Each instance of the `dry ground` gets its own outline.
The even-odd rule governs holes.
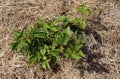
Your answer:
[[[42,70],[40,65],[34,65],[31,67],[28,66],[28,62],[27,57],[22,55],[18,53],[11,52],[10,48],[9,47],[9,43],[13,40],[12,36],[13,37],[11,33],[13,29],[18,29],[27,28],[31,26],[32,23],[33,25],[38,18],[47,19],[51,19],[59,17],[61,15],[68,15],[72,17],[77,17],[82,16],[77,11],[76,13],[75,8],[80,6],[85,0],[4,0],[0,0],[0,79],[120,79],[120,0],[86,0],[88,2],[88,6],[92,8],[92,9],[97,8],[100,12],[96,14],[92,17],[88,19],[89,23],[87,28],[84,34],[86,37],[87,42],[83,49],[86,54],[87,58],[79,61],[75,61],[71,60],[66,61],[62,60],[58,63],[59,65],[52,69],[46,71]]]

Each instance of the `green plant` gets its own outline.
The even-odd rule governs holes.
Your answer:
[[[79,18],[71,19],[70,17],[66,16],[60,16],[60,17],[54,20],[48,21],[47,22],[43,20],[38,20],[36,25],[33,25],[30,29],[26,30],[22,30],[22,31],[15,30],[13,31],[14,37],[14,43],[13,41],[10,45],[12,49],[12,51],[17,50],[15,51],[20,52],[24,55],[27,55],[29,58],[29,64],[31,65],[34,63],[40,63],[41,65],[44,69],[49,68],[52,66],[50,65],[54,65],[61,59],[59,58],[63,57],[66,59],[72,58],[73,59],[78,60],[82,57],[85,57],[85,55],[81,49],[85,42],[84,37],[80,32],[82,30],[84,31],[86,27],[86,20],[83,18]],[[89,14],[89,10],[87,9],[86,8],[85,4],[78,10],[81,12],[83,12]],[[83,10],[85,9],[86,11]]]
[[[87,15],[89,16],[92,15],[92,11],[87,7],[87,2],[83,3],[81,7],[75,9],[77,10],[77,11]]]
[[[36,26],[32,26],[30,30],[26,30],[18,31],[17,30],[13,31],[13,33],[15,36],[15,41],[11,43],[11,46],[12,50],[17,50],[15,51],[20,52],[25,55],[28,55],[29,59],[29,63],[30,65],[36,62],[41,64],[44,69],[49,68],[50,68],[50,63],[55,64],[60,60],[61,54],[67,59],[71,57],[71,58],[76,59],[80,59],[80,57],[85,57],[85,56],[82,51],[81,48],[82,47],[84,43],[84,39],[83,35],[79,35],[78,33],[80,29],[83,30],[84,30],[86,26],[85,24],[85,20],[79,19],[71,19],[67,16],[62,16],[58,18],[58,19],[47,22],[40,20],[38,21]],[[74,32],[73,28],[77,29]]]

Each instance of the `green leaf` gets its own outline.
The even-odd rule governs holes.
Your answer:
[[[40,53],[42,52],[37,52],[38,63],[39,62],[40,62],[41,57]]]
[[[85,43],[85,39],[83,35],[79,35],[81,36],[78,38],[81,44]]]
[[[41,64],[44,69],[50,68],[50,64],[49,63],[50,59],[44,61],[42,61]]]
[[[78,8],[77,9],[78,11],[85,14],[90,15],[91,13],[90,9]]]
[[[43,60],[46,60],[47,58],[47,56],[43,56]]]
[[[37,56],[33,55],[32,55],[30,56],[29,57],[29,65],[31,65],[37,61]]]
[[[18,52],[21,52],[24,56],[27,52],[26,51],[26,49],[20,48],[20,51]]]
[[[27,47],[27,42],[26,44],[25,40],[22,39],[24,38],[20,38],[16,40],[16,42],[11,43],[10,46],[12,48],[12,52],[13,50],[17,50],[17,51],[22,53],[23,55],[25,51],[24,48],[26,45]]]
[[[68,16],[67,16],[66,16],[64,21],[63,19],[63,23],[65,27],[70,21],[70,17]]]
[[[29,45],[31,43],[31,39],[27,38],[26,37],[26,41]]]
[[[81,49],[79,52],[79,54],[81,57],[85,57],[85,55]]]
[[[28,45],[23,38],[22,38],[18,40],[18,43],[17,48],[18,52],[22,52],[22,54],[25,54],[25,50],[22,49],[26,49],[24,48],[28,46]]]
[[[60,50],[59,48],[60,52],[63,52],[64,48],[63,46],[60,46]]]
[[[53,56],[52,59],[53,57],[54,66],[60,59],[60,57],[58,56]]]
[[[14,34],[16,39],[18,39],[22,37],[23,35],[23,33],[24,31],[21,32],[16,30],[13,30],[13,34]]]
[[[28,32],[30,39],[33,39],[34,38],[35,26],[33,24],[31,28]]]
[[[44,49],[48,50],[49,48],[49,46],[45,44],[44,47]]]
[[[70,36],[67,34],[65,34],[64,37],[58,38],[57,43],[61,45],[66,45],[69,40],[70,40]]]
[[[87,5],[86,1],[85,3],[83,3],[82,7],[78,8],[76,8],[77,11],[85,14],[90,16],[92,13],[90,9],[86,7],[88,6],[85,5]]]
[[[46,38],[46,36],[44,32],[36,32],[34,35],[35,38]]]
[[[51,20],[53,21],[50,21],[49,25],[52,27],[53,26],[55,26],[56,22],[57,24],[56,20]]]
[[[52,27],[49,29],[55,32],[58,31],[57,26],[53,26],[55,27]]]
[[[62,21],[66,19],[66,16],[61,16],[55,21]]]
[[[54,50],[50,50],[49,53],[50,55],[55,56],[59,55],[59,50],[55,49]]]
[[[72,53],[71,57],[76,60],[79,60],[80,58],[80,57],[79,53]]]
[[[17,37],[21,36],[21,32],[17,30],[13,30],[13,34]]]
[[[68,16],[61,16],[55,21],[57,22],[61,21],[62,23],[62,20],[65,27],[70,21],[70,17]]]
[[[40,49],[40,52],[42,56],[44,56],[46,52],[46,49],[42,48],[44,49]]]
[[[73,51],[69,48],[68,47],[65,53],[65,59],[67,59],[71,56],[72,52]]]
[[[67,27],[64,31],[66,34],[70,36],[70,27]]]
[[[43,27],[46,28],[50,28],[50,27],[47,22],[46,22],[42,20],[38,20],[37,23]]]
[[[75,44],[77,45],[78,44],[82,44],[82,46],[85,42],[85,39],[83,35],[81,35],[77,37],[75,36],[74,35]]]
[[[83,18],[79,19],[81,18],[75,18],[75,19],[71,21],[75,24],[76,24],[79,29],[85,30],[86,26],[86,20]]]
[[[14,42],[10,44],[10,46],[12,49],[12,51],[16,49],[18,45],[18,42]]]
[[[46,62],[46,68],[50,69],[50,66],[49,62]]]
[[[84,45],[80,44],[75,46],[75,50],[77,51]]]
[[[80,23],[79,28],[85,30],[86,26],[86,20],[85,19],[81,19]]]
[[[36,27],[33,25],[32,24],[30,31],[33,32],[36,30]]]
[[[45,62],[44,62],[41,64],[44,69],[48,68],[47,67]]]

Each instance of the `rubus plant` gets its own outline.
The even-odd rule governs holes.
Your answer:
[[[87,7],[87,2],[86,2],[84,3],[83,3],[81,7],[75,9],[77,10],[77,11],[82,13],[88,16],[91,16],[92,15],[92,11]]]
[[[60,59],[62,57],[64,57],[66,59],[72,58],[73,59],[78,60],[82,57],[85,57],[85,55],[81,49],[85,42],[84,37],[81,32],[82,29],[84,31],[86,27],[86,20],[83,18],[78,18],[72,19],[68,16],[60,16],[60,17],[54,20],[46,21],[42,20],[38,20],[36,25],[33,25],[30,29],[26,30],[20,30],[22,31],[16,30],[13,31],[14,37],[14,42],[13,42],[10,44],[12,51],[17,50],[15,51],[20,52],[24,55],[27,55],[29,59],[29,64],[31,65],[34,63],[40,63],[43,68],[46,69],[51,67],[51,65],[55,65]],[[83,11],[86,12],[88,11]],[[83,7],[84,9],[84,6]]]
[[[56,64],[62,55],[63,57],[64,55],[65,59],[71,58],[79,60],[78,59],[82,58],[80,57],[85,57],[84,53],[82,52],[81,47],[82,47],[84,43],[84,36],[79,34],[79,30],[84,30],[86,26],[85,20],[83,19],[71,19],[67,16],[62,16],[58,18],[58,19],[47,22],[40,20],[38,21],[36,26],[32,26],[29,30],[24,30],[20,31],[14,30],[13,33],[15,37],[15,41],[10,44],[12,49],[13,50],[17,50],[15,51],[20,52],[25,55],[28,55],[29,59],[29,63],[30,65],[36,62],[41,64],[44,69],[49,68],[50,68],[50,64]],[[74,30],[75,29],[77,30]]]

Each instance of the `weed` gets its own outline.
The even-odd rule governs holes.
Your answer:
[[[80,18],[70,19],[70,17],[66,16],[60,16],[60,17],[54,20],[53,20],[47,22],[43,20],[38,20],[36,25],[33,25],[30,29],[26,30],[18,31],[19,30],[14,30],[13,33],[15,37],[14,38],[15,40],[10,45],[12,49],[12,51],[17,50],[15,51],[20,52],[24,55],[27,55],[29,58],[29,64],[31,65],[34,63],[40,63],[43,68],[46,69],[51,67],[51,64],[54,65],[59,61],[62,56],[66,59],[72,58],[73,59],[78,60],[82,57],[86,57],[81,49],[84,43],[85,43],[84,36],[78,32],[80,32],[80,30],[85,30],[86,26],[86,21],[84,18]],[[85,5],[83,5],[83,9],[81,8],[80,7],[79,11],[89,14],[89,10],[85,8]],[[82,10],[85,9],[86,11]]]
[[[81,7],[75,9],[77,10],[77,11],[87,15],[89,16],[92,15],[92,11],[87,7],[87,2],[83,3]]]

